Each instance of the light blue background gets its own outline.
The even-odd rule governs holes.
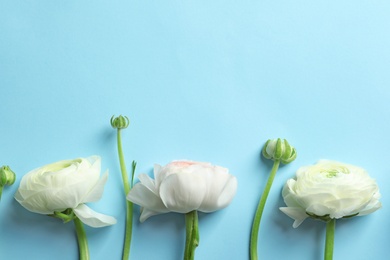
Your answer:
[[[390,1],[307,1],[74,1],[36,1],[2,0],[0,4],[0,85],[1,97],[0,120],[0,164],[8,164],[17,174],[17,181],[13,186],[5,188],[0,205],[0,259],[77,259],[78,253],[73,224],[63,224],[59,220],[28,212],[12,198],[23,175],[35,168],[56,161],[97,154],[102,156],[103,170],[110,169],[110,175],[102,200],[89,206],[100,212],[115,216],[119,224],[101,229],[86,228],[92,259],[121,259],[125,211],[117,156],[115,134],[108,121],[112,115],[124,114],[131,118],[131,126],[123,132],[124,151],[129,167],[133,159],[138,162],[137,174],[144,172],[150,174],[154,163],[165,164],[174,159],[188,159],[211,162],[228,168],[239,180],[238,193],[230,206],[216,213],[200,215],[200,245],[196,252],[196,259],[248,259],[249,234],[254,211],[273,163],[259,158],[262,145],[269,138],[286,137],[298,150],[296,161],[279,169],[266,206],[259,235],[259,254],[261,259],[322,259],[325,224],[309,219],[297,229],[292,228],[292,220],[277,209],[284,205],[281,195],[282,186],[300,166],[311,164],[322,158],[342,161],[366,168],[381,188],[383,208],[371,215],[337,222],[334,259],[387,259],[390,234],[389,188],[390,10]],[[142,224],[135,220],[131,259],[181,259],[184,245],[184,216],[177,214],[154,216]],[[139,217],[139,208],[135,206],[135,219]]]

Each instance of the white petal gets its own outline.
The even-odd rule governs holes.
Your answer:
[[[202,175],[183,172],[179,174],[172,174],[165,178],[160,187],[160,196],[165,206],[171,211],[181,213],[187,213],[191,211],[199,208],[207,192],[207,186],[206,179]]]
[[[141,183],[137,183],[130,191],[127,196],[127,200],[139,205],[144,208],[145,208],[153,212],[157,213],[152,215],[169,212],[169,211],[165,206],[162,201],[160,197]],[[144,221],[147,217],[143,220]]]
[[[233,176],[229,174],[220,175],[212,174],[213,178],[211,179],[211,183],[209,182],[207,195],[205,197],[201,205],[198,210],[204,212],[212,212],[224,208],[230,204],[234,197],[236,193],[237,187],[237,179]]]
[[[166,213],[169,211],[163,212],[159,212],[147,209],[148,208],[141,208],[140,222],[142,223],[147,219],[152,216],[160,214]]]
[[[151,191],[156,194],[158,193],[155,185],[155,181],[146,174],[140,174],[138,177],[138,178],[142,184],[143,185]]]
[[[293,224],[293,228],[297,228],[308,216],[305,211],[301,208],[295,207],[280,207],[279,209],[284,213],[291,218],[295,220]]]
[[[85,197],[81,198],[80,204],[81,203],[94,202],[100,200],[100,199],[102,196],[104,190],[104,186],[108,178],[108,169],[98,181],[86,195],[85,193]]]
[[[382,206],[381,202],[379,200],[381,196],[378,190],[374,195],[369,203],[363,210],[359,212],[359,216],[367,215],[381,208]]]
[[[158,164],[154,164],[154,177],[157,188],[158,187],[160,186],[161,182],[162,181],[164,177],[162,173],[163,168],[162,166]]]
[[[42,196],[40,196],[39,192],[28,191],[28,190],[23,191],[23,190],[19,188],[15,194],[15,198],[23,207],[32,212],[42,214],[50,214],[54,213],[54,210],[46,207],[46,201],[47,201],[46,197]],[[22,195],[28,195],[27,199]],[[66,208],[62,209],[65,210]]]
[[[218,209],[223,208],[229,205],[236,193],[238,184],[237,182],[237,178],[231,175],[228,181],[221,192],[217,202],[218,208]]]
[[[110,225],[116,224],[116,219],[110,216],[106,215],[96,212],[84,204],[80,204],[78,207],[73,209],[73,210],[75,214],[83,223],[92,227],[102,227]]]

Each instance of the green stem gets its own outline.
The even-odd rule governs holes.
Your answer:
[[[259,202],[255,215],[252,226],[250,241],[250,259],[253,260],[257,260],[258,258],[257,252],[258,236],[260,224],[261,219],[265,204],[271,187],[275,176],[279,166],[280,162],[279,160],[275,160],[270,175],[268,179],[264,190]]]
[[[130,185],[128,180],[128,176],[124,159],[123,151],[122,147],[121,136],[121,129],[118,129],[117,132],[117,142],[119,159],[123,182],[125,195],[126,195],[129,193],[130,189]]]
[[[3,190],[3,186],[0,186],[0,202],[1,200]]]
[[[199,244],[199,240],[198,219],[198,215],[196,210],[190,212],[185,214],[186,232],[186,240],[184,256],[184,260],[192,260],[194,259],[195,251],[196,248]]]
[[[77,237],[78,241],[79,253],[79,260],[88,260],[90,259],[88,247],[88,244],[85,231],[82,222],[77,218],[74,219],[74,225],[75,223]]]
[[[125,260],[129,259],[130,251],[130,247],[132,236],[132,231],[133,209],[133,203],[127,200],[126,201],[126,214],[125,235],[123,251],[122,259]],[[117,129],[117,142],[119,159],[123,182],[125,195],[126,197],[129,192],[131,186],[128,179],[128,176],[124,159],[121,138],[121,129]],[[133,171],[132,176],[134,176],[135,165],[133,162]]]
[[[334,241],[335,229],[336,223],[336,219],[332,219],[326,223],[326,233],[325,246],[325,250],[324,259],[327,260],[332,260],[333,258]]]

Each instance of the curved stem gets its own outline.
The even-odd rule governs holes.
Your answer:
[[[122,146],[121,137],[121,129],[118,129],[117,132],[117,140],[118,152],[119,160],[122,176],[122,177],[124,188],[125,195],[127,195],[130,190],[130,184],[129,184],[127,172],[125,163],[124,158]]]
[[[74,219],[74,225],[75,223],[77,237],[78,241],[79,253],[79,259],[82,260],[88,260],[90,259],[88,247],[88,244],[85,231],[83,225],[83,223],[77,218]]]
[[[192,260],[194,259],[195,251],[196,248],[199,244],[199,238],[198,219],[198,215],[196,210],[190,212],[185,214],[186,232],[186,240],[184,256],[184,260]]]
[[[258,235],[259,231],[260,223],[265,204],[271,187],[275,176],[279,166],[280,162],[279,160],[275,160],[264,190],[259,202],[255,215],[252,226],[250,241],[250,259],[253,260],[258,260],[257,251]]]
[[[69,209],[66,210],[62,212],[59,212],[55,211],[51,216],[61,219],[64,223],[67,223],[75,219],[75,216],[73,210]]]
[[[130,251],[130,247],[132,235],[132,231],[133,209],[133,203],[127,200],[126,201],[126,215],[125,232],[125,236],[123,250],[122,259],[125,260],[129,259]],[[125,163],[124,158],[121,139],[121,129],[117,129],[117,141],[119,161],[121,170],[125,196],[129,193],[131,186],[128,179],[128,176]],[[132,176],[134,176],[135,167],[135,163],[133,161],[133,169]]]
[[[327,222],[326,227],[326,233],[325,246],[325,250],[324,259],[327,260],[332,260],[333,258],[334,241],[335,227],[336,221],[335,219],[331,219],[331,220]]]

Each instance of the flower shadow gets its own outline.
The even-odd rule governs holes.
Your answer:
[[[1,224],[4,228],[4,232],[10,234],[21,242],[25,239],[28,244],[31,251],[31,255],[42,255],[42,240],[46,241],[46,245],[47,250],[51,250],[48,248],[57,248],[64,244],[64,241],[74,241],[73,247],[77,248],[77,241],[74,239],[75,235],[75,230],[72,223],[68,223],[64,224],[61,220],[51,217],[31,212],[22,207],[15,199],[7,206],[7,214],[3,219]],[[75,249],[74,253],[75,253],[74,257],[77,257]]]
[[[134,204],[133,209],[133,227],[138,230],[137,233],[148,234],[153,234],[153,236],[137,236],[138,243],[146,243],[144,244],[154,243],[158,244],[165,243],[169,243],[169,246],[166,247],[166,250],[170,249],[175,256],[175,259],[181,259],[183,255],[185,243],[185,219],[184,214],[181,214],[172,212],[155,215],[150,217],[142,223],[138,220],[141,214],[141,208],[138,204]],[[150,177],[154,179],[153,169],[151,168],[147,173]],[[134,184],[138,182],[136,177]],[[174,242],[170,243],[173,238]],[[171,239],[167,239],[168,236]]]
[[[299,227],[295,228],[292,227],[294,220],[289,217],[280,211],[279,208],[285,206],[282,195],[280,196],[277,202],[272,207],[275,213],[276,212],[278,213],[274,215],[273,221],[278,228],[281,233],[282,233],[282,237],[286,240],[285,243],[288,243],[292,249],[299,248],[298,244],[305,243],[310,243],[311,246],[307,246],[306,254],[308,255],[306,259],[321,259],[324,253],[325,233],[326,223],[322,221],[309,218],[306,219]]]
[[[143,223],[136,221],[134,223],[139,233],[146,234],[153,234],[153,236],[138,236],[139,242],[147,244],[153,243],[169,243],[165,250],[171,250],[171,253],[175,255],[174,259],[181,259],[183,255],[185,243],[185,221],[184,214],[170,212],[150,217]],[[134,209],[134,215],[139,217],[140,213],[140,209],[137,205]]]

